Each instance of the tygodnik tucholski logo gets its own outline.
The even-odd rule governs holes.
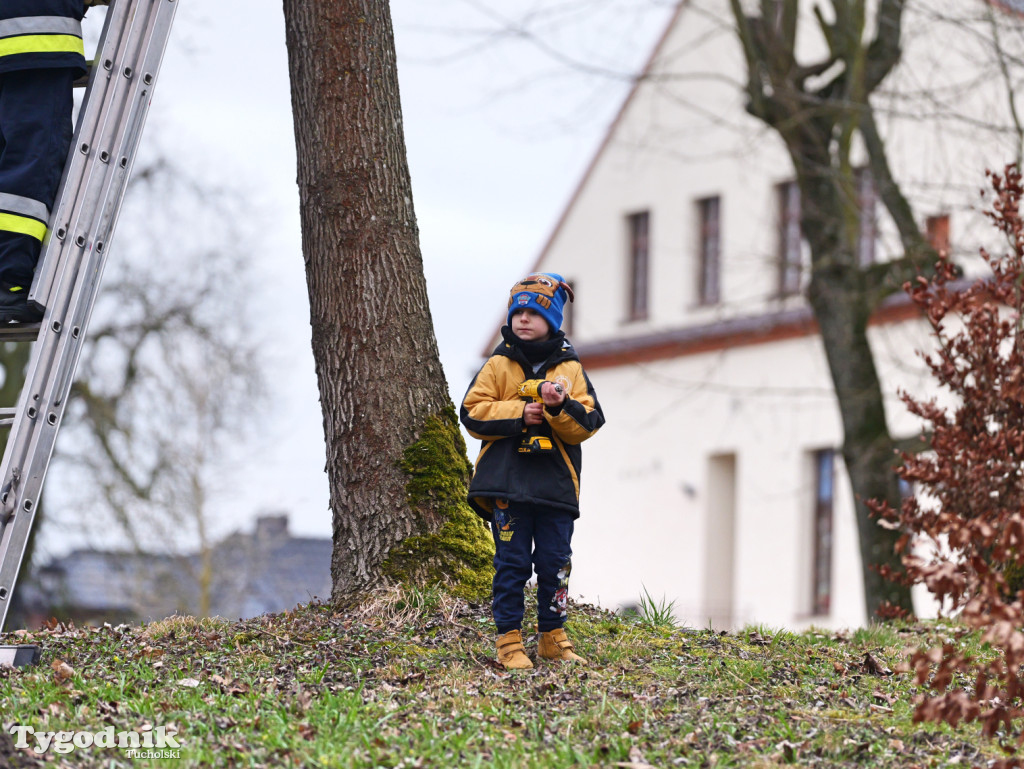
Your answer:
[[[98,732],[74,731],[38,731],[27,725],[12,725],[9,731],[15,738],[14,747],[24,750],[30,749],[39,755],[51,750],[59,754],[69,753],[78,748],[110,748],[123,750],[126,758],[151,759],[155,758],[166,759],[180,758],[181,743],[177,738],[177,730],[175,726],[144,727],[139,730],[116,731],[112,725]]]

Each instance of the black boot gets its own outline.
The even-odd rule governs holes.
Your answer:
[[[43,316],[43,310],[27,301],[28,288],[24,286],[0,283],[0,324],[13,323],[37,323],[41,321]]]

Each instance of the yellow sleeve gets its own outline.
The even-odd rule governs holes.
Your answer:
[[[576,363],[571,381],[569,395],[559,411],[555,414],[545,408],[544,415],[556,435],[563,443],[578,444],[594,435],[604,423],[604,415],[588,377],[580,365]]]
[[[460,418],[470,435],[481,440],[493,440],[518,435],[524,429],[523,416],[525,404],[517,395],[514,399],[504,399],[497,372],[492,358],[487,361],[472,382],[464,398],[460,411]]]

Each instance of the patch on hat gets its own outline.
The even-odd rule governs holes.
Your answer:
[[[574,298],[571,287],[557,273],[534,273],[515,283],[509,296],[507,322],[510,326],[514,313],[522,309],[531,309],[540,314],[547,322],[553,332],[558,330],[563,320],[563,309],[566,299],[571,302]]]

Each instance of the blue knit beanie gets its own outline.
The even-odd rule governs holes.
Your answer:
[[[511,325],[513,314],[518,310],[531,309],[540,314],[550,326],[553,333],[558,331],[563,321],[563,310],[566,299],[572,302],[574,298],[571,287],[565,282],[561,275],[554,273],[534,273],[516,283],[511,289],[506,324]]]

